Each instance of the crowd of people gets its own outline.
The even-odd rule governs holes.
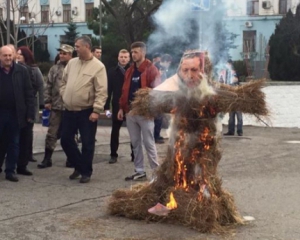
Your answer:
[[[142,42],[133,42],[130,51],[121,48],[118,55],[117,65],[107,71],[101,60],[102,48],[97,46],[92,46],[91,39],[85,35],[75,40],[74,47],[63,43],[58,50],[58,54],[45,82],[41,73],[35,62],[31,51],[26,45],[16,49],[13,45],[2,46],[0,50],[0,158],[0,173],[5,159],[5,179],[16,183],[19,179],[15,173],[29,176],[33,174],[27,167],[29,161],[37,162],[32,156],[33,138],[33,128],[37,109],[46,109],[50,111],[49,124],[45,142],[45,151],[43,159],[37,166],[41,170],[52,166],[52,156],[59,138],[66,157],[66,166],[74,168],[74,172],[68,178],[72,180],[79,179],[79,183],[86,183],[90,181],[93,170],[93,162],[98,118],[101,112],[105,111],[106,116],[111,118],[112,126],[110,144],[110,165],[118,162],[119,132],[125,119],[131,142],[131,159],[134,163],[134,173],[126,177],[125,181],[147,179],[144,167],[143,144],[145,149],[151,169],[155,170],[159,164],[155,143],[165,143],[160,134],[164,115],[160,115],[153,119],[131,114],[131,104],[135,97],[135,92],[142,88],[155,88],[174,74],[170,68],[172,57],[168,54],[154,54],[152,61],[146,58],[147,51],[146,44]],[[76,139],[78,133],[82,144],[80,150]],[[242,131],[238,126],[238,134],[242,136]],[[227,135],[233,135],[230,128]]]

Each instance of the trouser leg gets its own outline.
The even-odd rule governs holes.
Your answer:
[[[122,125],[123,121],[116,120],[112,120],[112,126],[111,135],[110,144],[111,152],[110,156],[114,157],[118,157],[118,153],[117,153],[119,145],[119,137],[120,129]]]
[[[159,164],[158,163],[157,151],[156,149],[155,142],[153,134],[154,121],[152,120],[147,119],[141,116],[137,116],[139,125],[141,128],[141,130],[143,141],[148,159],[151,169],[155,169]]]
[[[126,120],[128,130],[130,137],[131,143],[133,148],[134,156],[134,162],[135,170],[138,172],[144,172],[144,157],[143,155],[142,144],[141,129],[137,121],[137,117],[139,116],[135,116],[127,115]],[[153,127],[151,131],[153,132]]]

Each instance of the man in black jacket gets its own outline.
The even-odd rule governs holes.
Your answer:
[[[0,50],[0,108],[0,136],[5,133],[8,144],[5,174],[6,172],[6,179],[17,183],[18,179],[15,175],[15,169],[19,154],[19,139],[20,129],[25,126],[26,126],[27,122],[33,122],[34,116],[34,99],[33,90],[28,72],[24,67],[14,63],[13,56],[13,50],[8,46],[3,46]]]
[[[104,107],[107,117],[112,117],[112,123],[111,138],[110,143],[111,155],[110,153],[111,158],[109,161],[110,164],[116,163],[118,156],[117,152],[119,145],[119,134],[123,121],[118,120],[117,116],[119,109],[119,100],[122,93],[122,89],[124,81],[124,75],[129,66],[130,57],[130,53],[125,49],[119,50],[118,59],[118,66],[111,68],[108,72],[108,97],[106,103]],[[112,100],[112,113],[110,112],[110,108],[111,98]],[[131,155],[133,159],[133,151]]]

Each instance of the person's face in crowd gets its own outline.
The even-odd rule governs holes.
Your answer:
[[[95,51],[93,53],[94,57],[97,57],[95,58],[100,59],[102,54],[102,50],[100,49],[95,49]]]
[[[62,51],[60,51],[59,54],[59,58],[60,62],[65,63],[63,62],[68,62],[72,57],[72,55],[73,54]]]
[[[201,80],[201,76],[200,59],[197,57],[193,57],[195,58],[187,58],[183,59],[179,72],[179,75],[188,88],[192,88],[197,86],[200,84]]]
[[[120,52],[118,56],[118,60],[119,64],[123,67],[127,65],[129,63],[130,59],[130,54],[128,53],[124,53]]]
[[[153,64],[161,61],[161,57],[156,57],[155,58],[154,57],[152,61],[153,63]]]
[[[75,51],[77,52],[77,56],[81,59],[85,59],[88,54],[89,50],[89,48],[87,44],[86,44],[81,40],[77,40],[75,43]]]
[[[11,48],[13,52],[13,60],[15,61],[17,56],[15,47],[13,46],[15,45],[9,44],[10,45],[6,45]]]
[[[171,61],[167,61],[163,62],[160,62],[161,65],[167,69],[170,67]]]
[[[18,62],[25,63],[25,59],[23,55],[22,54],[21,50],[18,50],[17,53],[16,59]]]
[[[12,65],[13,59],[13,52],[11,48],[7,46],[3,46],[1,49],[0,54],[0,60],[3,67],[10,67]]]
[[[142,48],[139,47],[131,49],[131,53],[133,62],[137,63],[141,63],[144,60],[145,56],[145,52]]]

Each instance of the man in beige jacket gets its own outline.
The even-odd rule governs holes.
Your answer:
[[[62,84],[60,91],[65,106],[65,110],[62,123],[62,128],[61,145],[68,158],[75,168],[74,172],[68,177],[72,180],[81,176],[80,183],[85,183],[89,182],[93,170],[92,165],[94,155],[95,143],[95,138],[97,126],[97,122],[100,113],[103,109],[107,98],[107,76],[105,66],[97,59],[93,55],[91,51],[92,46],[90,38],[85,35],[76,39],[75,43],[75,47],[78,57],[70,60],[64,70]],[[75,134],[78,130],[81,136],[82,144],[82,151],[79,150],[75,140]]]

